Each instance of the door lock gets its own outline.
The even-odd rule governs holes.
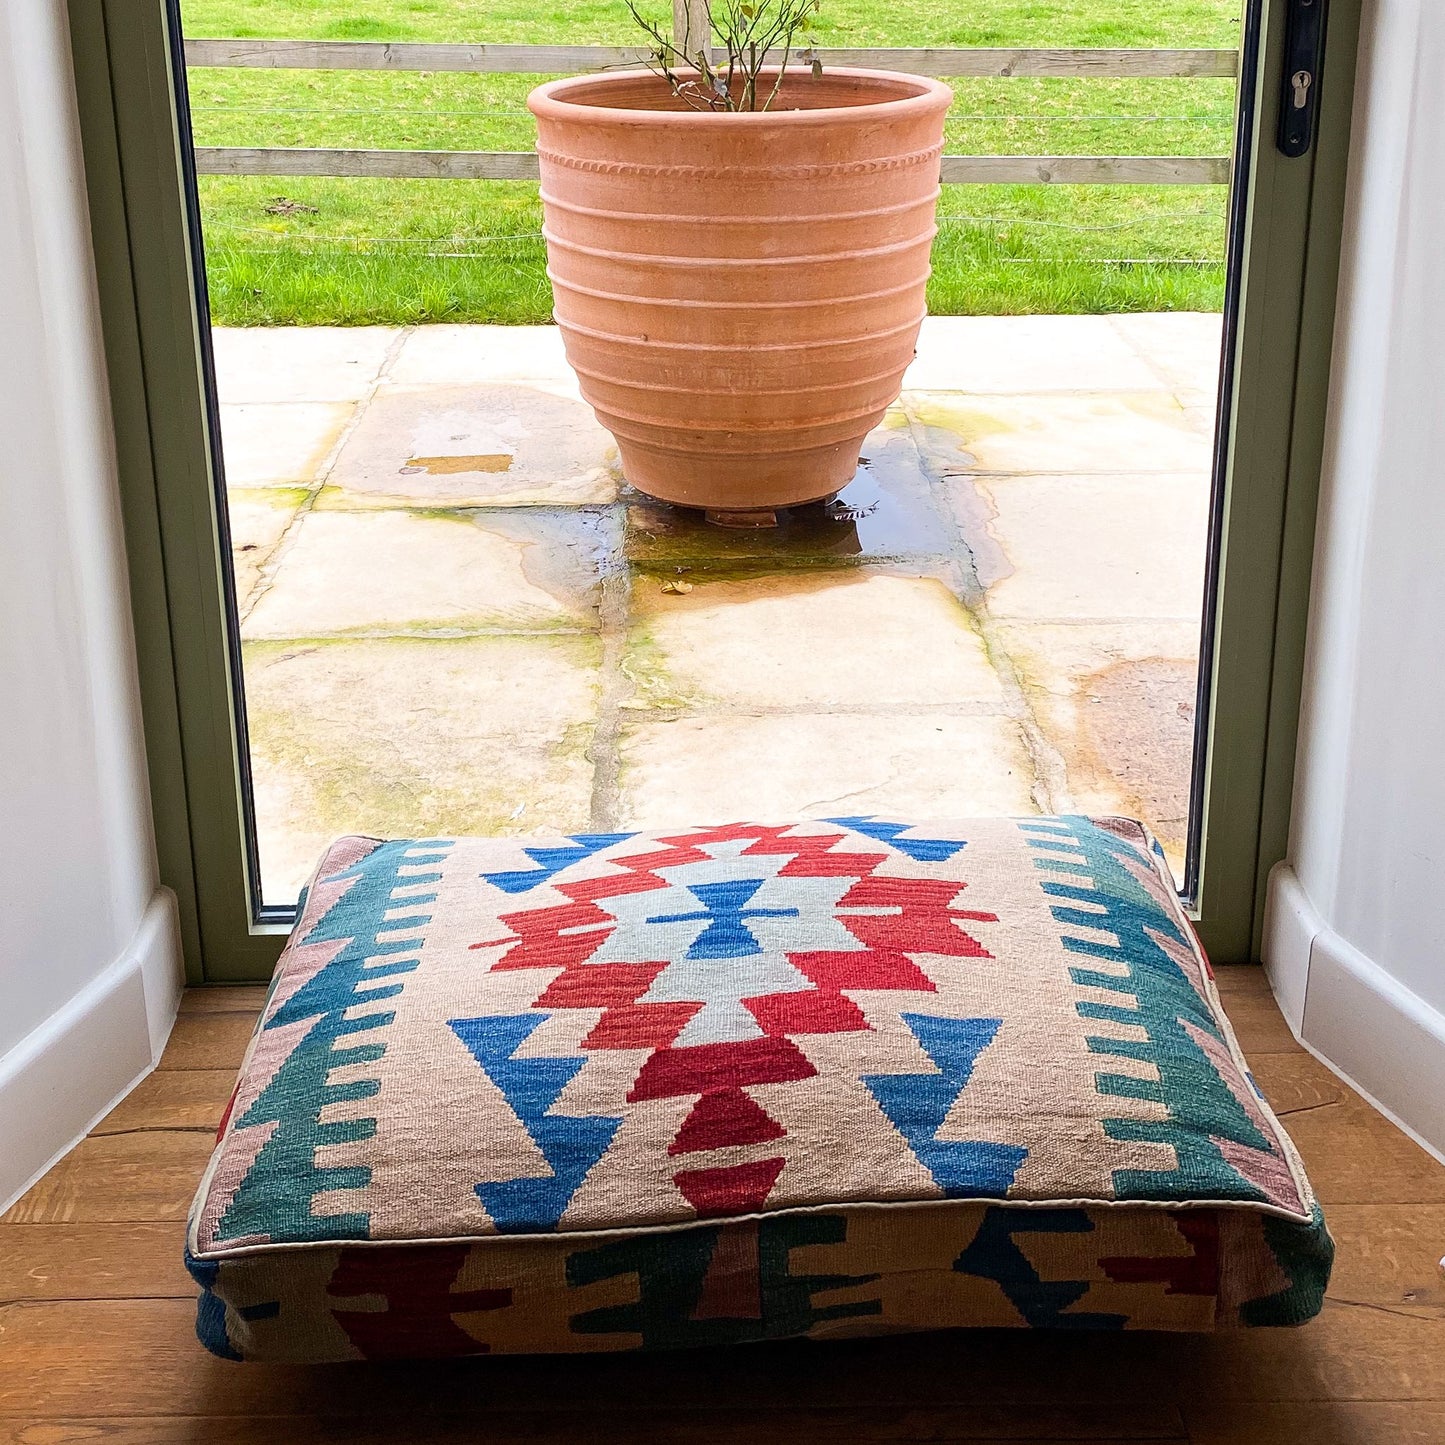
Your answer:
[[[1304,156],[1312,146],[1317,123],[1319,76],[1322,58],[1327,0],[1287,0],[1286,25],[1277,145],[1280,152],[1289,157]]]

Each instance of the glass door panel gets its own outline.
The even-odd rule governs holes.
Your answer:
[[[1273,219],[1250,208],[1260,26],[1282,18],[1261,6],[1129,7],[1077,0],[1039,15],[945,3],[903,15],[857,0],[831,5],[819,25],[817,57],[940,74],[952,85],[928,306],[914,361],[841,494],[749,530],[726,529],[634,490],[568,365],[551,310],[530,114],[527,45],[566,45],[569,71],[611,66],[635,37],[620,6],[578,6],[545,32],[525,4],[401,11],[383,0],[306,8],[183,0],[172,39],[210,404],[244,869],[252,931],[285,924],[314,858],[335,834],[580,833],[750,818],[1125,812],[1152,826],[1187,897],[1197,896],[1211,789],[1208,704],[1218,690],[1222,571],[1251,235]]]

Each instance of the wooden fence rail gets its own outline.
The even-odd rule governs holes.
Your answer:
[[[564,74],[642,65],[646,49],[583,45],[563,46],[264,39],[194,39],[184,42],[187,66],[202,68],[279,68],[543,74]],[[1228,49],[1137,49],[873,48],[821,48],[814,53],[824,66],[849,66],[909,72],[935,77],[1228,78],[1237,75],[1238,53]]]
[[[534,152],[487,152],[415,150],[195,147],[197,173],[204,175],[350,177],[466,180],[537,180],[539,172]],[[941,181],[946,184],[1086,184],[1215,185],[1229,182],[1229,163],[1226,157],[1194,156],[997,156],[944,156],[941,165]]]
[[[195,39],[185,41],[185,61],[192,68],[262,68],[546,74],[589,72],[641,64],[647,52],[636,48],[612,47],[255,39]],[[1226,49],[828,49],[815,52],[824,66],[858,66],[941,77],[1226,78],[1237,76],[1238,54]],[[529,152],[442,151],[273,147],[196,147],[197,170],[200,174],[494,180],[536,180],[537,157]],[[949,155],[942,158],[941,181],[951,184],[1100,184],[1215,185],[1229,182],[1228,156],[1125,156]]]

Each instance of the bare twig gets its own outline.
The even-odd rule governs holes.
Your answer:
[[[813,77],[819,76],[822,67],[813,54],[809,28],[819,9],[820,0],[704,0],[708,34],[694,36],[690,5],[680,41],[639,11],[635,0],[625,0],[630,15],[648,37],[650,52],[649,66],[666,81],[673,94],[693,109],[719,111],[767,111],[777,102],[791,57],[801,41],[806,42],[798,54],[810,59]],[[759,105],[759,80],[771,54],[781,49],[779,71],[766,97]],[[726,68],[712,60],[713,37],[726,56]]]

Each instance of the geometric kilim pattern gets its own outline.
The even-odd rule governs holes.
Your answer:
[[[477,1030],[516,1045],[548,1015],[452,1022],[524,1121],[541,1152],[558,1151],[550,1188],[532,1211],[503,1200],[495,1183],[478,1183],[478,1194],[504,1205],[497,1226],[506,1231],[552,1228],[622,1122],[621,1117],[586,1119],[544,1113],[592,1051],[646,1052],[623,1103],[694,1099],[667,1147],[680,1160],[671,1182],[702,1218],[760,1210],[786,1162],[781,1155],[708,1168],[682,1167],[681,1158],[782,1138],[787,1129],[747,1089],[812,1080],[818,1071],[794,1037],[867,1031],[871,1025],[849,992],[879,989],[934,992],[935,984],[908,956],[919,949],[944,958],[982,958],[986,950],[960,926],[994,916],[952,906],[961,885],[949,880],[876,878],[887,853],[838,850],[841,834],[790,836],[789,828],[717,828],[668,839],[666,845],[619,857],[614,875],[553,884],[565,903],[503,914],[498,921],[512,933],[472,947],[502,950],[493,971],[557,969],[533,1003],[534,1010],[600,1011],[574,1059],[516,1060],[493,1043],[485,1059],[476,1044]],[[942,1126],[946,1103],[931,1123]]]
[[[1125,1198],[1172,1199],[1183,1190],[1202,1197],[1263,1200],[1290,1188],[1284,1150],[1272,1139],[1262,1100],[1248,1075],[1244,1090],[1233,1071],[1219,1068],[1228,1055],[1225,1039],[1206,998],[1190,983],[1188,923],[1165,910],[1161,877],[1109,823],[1075,818],[1023,824],[1040,868],[1064,876],[1043,882],[1055,918],[1064,926],[1063,947],[1093,962],[1068,970],[1075,985],[1110,996],[1110,1003],[1084,997],[1075,1006],[1081,1018],[1125,1026],[1126,1036],[1090,1035],[1087,1046],[1097,1054],[1143,1062],[1153,1077],[1102,1071],[1095,1078],[1100,1095],[1153,1101],[1167,1107],[1158,1119],[1106,1117],[1104,1127],[1111,1138],[1162,1143],[1173,1153],[1172,1167],[1157,1169],[1120,1168],[1114,1175],[1115,1194]]]
[[[1293,1147],[1251,1081],[1156,846],[1131,820],[1072,817],[933,822],[849,817],[542,839],[341,840],[329,849],[306,892],[190,1217],[188,1260],[202,1291],[199,1334],[226,1358],[316,1360],[674,1346],[970,1324],[1068,1328],[1196,1328],[1298,1322],[1318,1310],[1329,1268],[1330,1241]]]
[[[478,1183],[475,1190],[501,1232],[529,1232],[555,1228],[573,1193],[605,1152],[622,1119],[549,1113],[564,1088],[583,1066],[582,1058],[516,1058],[516,1051],[548,1016],[533,1012],[512,1017],[451,1020],[450,1026],[500,1089],[542,1154],[550,1171],[547,1175]]]
[[[913,1075],[866,1075],[863,1080],[887,1115],[948,1197],[1000,1197],[1006,1192],[1027,1151],[1018,1146],[989,1142],[940,1139],[939,1135],[951,1109],[968,1082],[977,1056],[991,1043],[1003,1020],[997,1019],[948,1019],[903,1013],[901,1018],[919,1040],[938,1072]]]
[[[880,1314],[881,1302],[863,1290],[860,1298],[818,1305],[814,1296],[870,1285],[877,1274],[818,1274],[794,1271],[793,1250],[844,1242],[847,1222],[834,1215],[782,1215],[691,1232],[681,1244],[668,1234],[634,1236],[571,1253],[567,1262],[568,1284],[576,1289],[619,1277],[636,1279],[636,1301],[581,1312],[571,1322],[574,1331],[585,1334],[636,1334],[645,1349],[723,1344],[804,1334],[823,1322]],[[679,1294],[685,1295],[689,1308],[678,1310]]]
[[[305,956],[301,966],[282,980],[265,1025],[265,1033],[290,1045],[245,1092],[253,1097],[237,1121],[239,1133],[257,1148],[216,1229],[220,1238],[275,1237],[278,1220],[289,1239],[366,1238],[368,1217],[356,1211],[315,1215],[312,1202],[329,1191],[354,1189],[368,1178],[365,1166],[329,1167],[321,1163],[326,1146],[371,1138],[377,1125],[374,1117],[323,1118],[336,1105],[373,1099],[379,1089],[376,1073],[387,1046],[373,1035],[396,1018],[392,1010],[375,1007],[401,993],[400,978],[419,967],[416,926],[427,922],[440,876],[433,865],[445,855],[446,845],[384,843],[325,881],[331,905],[308,928],[298,929],[295,952]],[[404,911],[413,927],[397,929],[394,919]],[[309,1100],[306,1109],[295,1108],[297,1097]]]

